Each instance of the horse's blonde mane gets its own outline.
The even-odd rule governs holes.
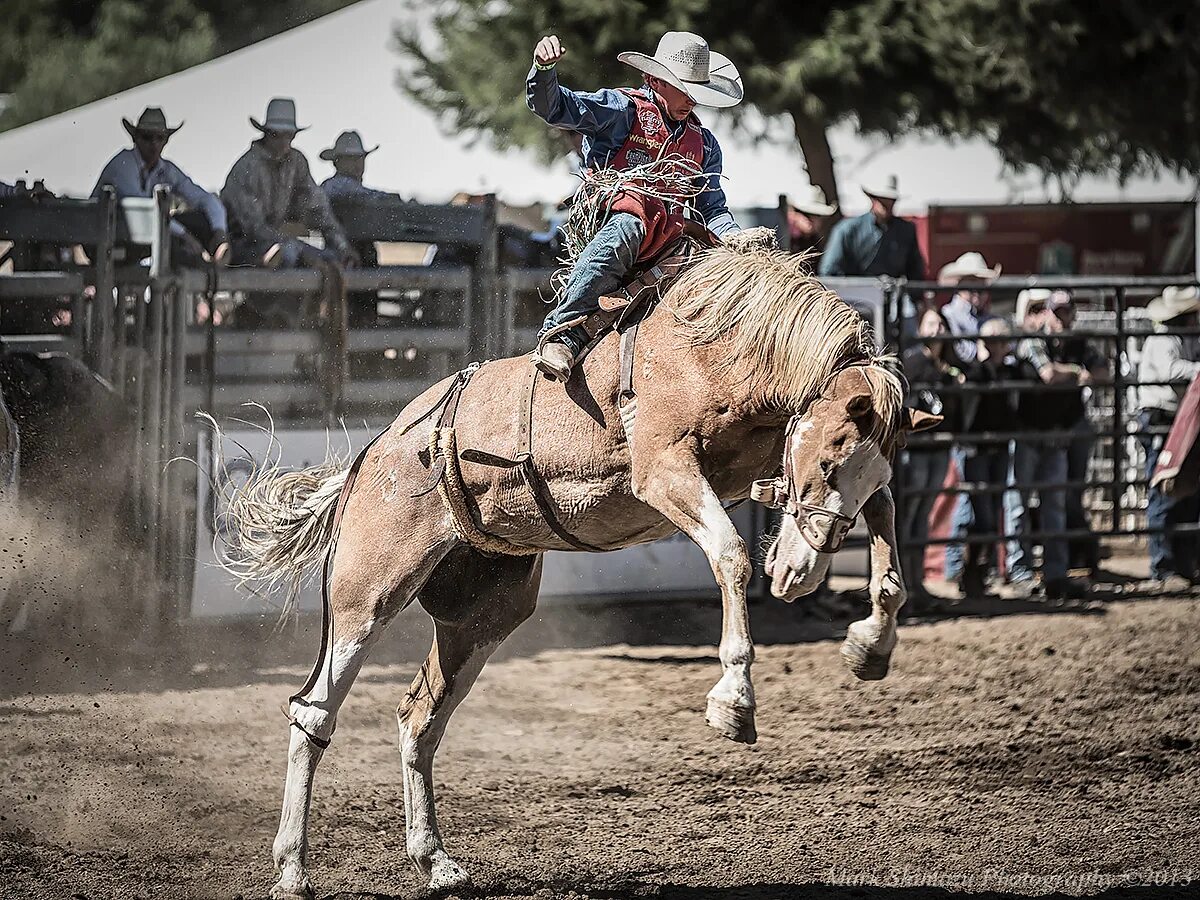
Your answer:
[[[745,375],[751,395],[766,407],[797,412],[807,407],[835,373],[849,365],[865,365],[880,428],[890,436],[898,426],[903,397],[899,379],[890,368],[895,359],[877,352],[869,323],[811,274],[807,256],[760,248],[733,250],[721,246],[706,252],[698,263],[684,271],[667,294],[666,303],[693,345],[720,344],[725,352],[722,364]]]

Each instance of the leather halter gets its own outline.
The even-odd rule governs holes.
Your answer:
[[[857,516],[852,517],[821,506],[801,502],[796,499],[791,479],[794,430],[803,419],[804,414],[796,414],[790,419],[785,434],[785,445],[782,476],[774,479],[755,480],[751,488],[750,498],[773,508],[781,509],[795,519],[800,534],[813,549],[820,553],[835,553],[840,550],[847,535],[856,523]]]

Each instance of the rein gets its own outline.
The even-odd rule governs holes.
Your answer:
[[[795,499],[791,478],[793,434],[804,414],[795,414],[789,421],[785,434],[785,445],[783,475],[777,478],[757,480],[753,482],[750,493],[751,499],[772,508],[780,509],[795,519],[801,535],[814,550],[821,553],[835,553],[840,550],[846,537],[857,521],[857,516],[851,517],[821,506],[801,502]]]

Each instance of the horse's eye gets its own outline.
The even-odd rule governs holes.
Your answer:
[[[819,462],[819,469],[823,480],[828,482],[832,477],[834,468],[832,463],[828,461],[823,460]]]

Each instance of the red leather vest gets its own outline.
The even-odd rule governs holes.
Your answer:
[[[678,137],[673,138],[656,102],[635,91],[620,89],[634,104],[635,116],[630,132],[608,165],[619,170],[646,164],[663,157],[677,154],[698,166],[703,165],[704,149],[700,120],[691,113]],[[624,194],[613,203],[613,210],[637,215],[645,225],[646,235],[638,254],[638,261],[650,259],[683,234],[684,218],[681,203],[667,204],[657,198],[644,197],[638,194]]]

